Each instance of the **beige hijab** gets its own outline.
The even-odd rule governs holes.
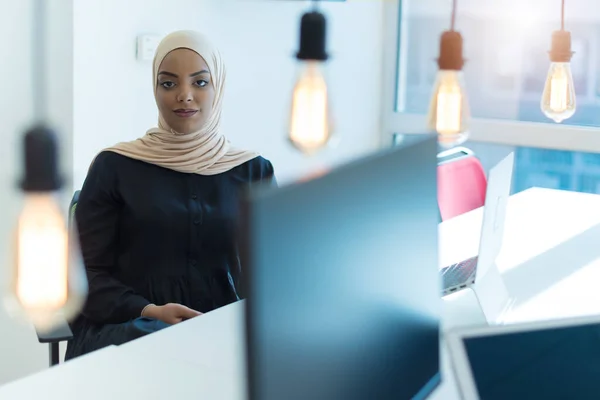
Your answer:
[[[178,31],[170,34],[163,39],[157,49],[153,63],[153,86],[155,95],[158,83],[157,76],[160,65],[167,54],[176,49],[185,48],[194,51],[204,58],[209,68],[215,90],[215,97],[212,112],[205,124],[199,131],[187,134],[181,134],[174,131],[169,127],[163,117],[159,115],[158,127],[148,130],[144,136],[134,141],[119,143],[104,150],[114,152],[135,159],[184,173],[193,173],[203,175],[215,175],[225,172],[260,155],[254,152],[233,148],[222,133],[220,128],[223,96],[226,74],[224,63],[217,49],[213,48],[203,35],[193,31]]]

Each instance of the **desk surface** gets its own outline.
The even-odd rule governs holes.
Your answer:
[[[87,400],[126,399],[220,399],[239,398],[239,388],[227,381],[229,375],[211,373],[203,368],[177,360],[156,355],[149,351],[145,353],[135,354],[123,351],[118,347],[112,346],[0,387],[0,398],[8,400],[70,400],[83,399]]]
[[[210,376],[214,379],[225,378],[226,385],[230,386],[226,392],[221,393],[217,396],[219,400],[237,400],[245,398],[246,388],[245,337],[245,302],[241,301],[216,310],[131,342],[119,346],[120,350],[129,354],[145,354],[150,353],[158,357],[174,359],[203,368],[203,376]]]
[[[121,346],[103,350],[10,384],[0,387],[0,398],[36,399],[41,398],[66,400],[83,398],[74,389],[97,388],[86,399],[168,398],[172,399],[205,398],[240,400],[245,398],[244,325],[244,302],[239,302]],[[511,197],[508,207],[504,244],[498,263],[511,293],[517,297],[520,305],[515,314],[515,320],[557,318],[600,311],[600,296],[594,283],[600,278],[600,258],[592,240],[600,234],[600,196],[543,189],[531,189]],[[482,213],[480,209],[440,224],[440,258],[445,263],[461,260],[477,253]],[[457,395],[447,357],[442,353],[445,381],[431,398],[436,400],[456,399]]]
[[[600,313],[600,291],[594,288],[594,283],[600,281],[600,250],[597,244],[600,233],[600,195],[537,188],[533,188],[512,196],[509,201],[502,249],[496,263],[503,276],[510,295],[516,300],[516,307],[506,322],[515,322],[570,317]],[[479,239],[483,210],[478,209],[440,224],[440,260],[446,265],[478,254]]]

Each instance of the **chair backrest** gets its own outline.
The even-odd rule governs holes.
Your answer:
[[[75,191],[69,206],[68,213],[68,225],[70,228],[74,219],[75,213],[76,208],[79,197],[80,191],[78,190],[76,191]]]
[[[78,202],[80,190],[75,191],[68,208],[68,218],[67,223],[68,221],[69,237],[69,243],[72,244],[71,240],[73,239],[72,235],[76,234],[78,231],[73,229],[73,224],[75,220],[75,215],[76,207]],[[79,244],[79,239],[75,243]],[[71,322],[69,322],[69,326],[71,327]],[[77,319],[75,318],[73,321]]]
[[[442,221],[446,220],[483,206],[485,204],[485,200],[487,185],[487,181],[484,170],[479,160],[470,149],[462,147],[458,147],[438,154],[438,202]]]

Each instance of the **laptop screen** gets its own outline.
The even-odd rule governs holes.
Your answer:
[[[600,324],[569,327],[495,335],[465,339],[464,343],[477,390],[481,400],[509,399],[513,400],[526,399],[600,399]]]

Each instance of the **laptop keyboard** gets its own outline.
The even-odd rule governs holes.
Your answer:
[[[469,279],[473,274],[477,265],[478,257],[476,256],[463,261],[444,268],[440,272],[442,276],[443,290],[445,290],[451,287],[467,284]]]

